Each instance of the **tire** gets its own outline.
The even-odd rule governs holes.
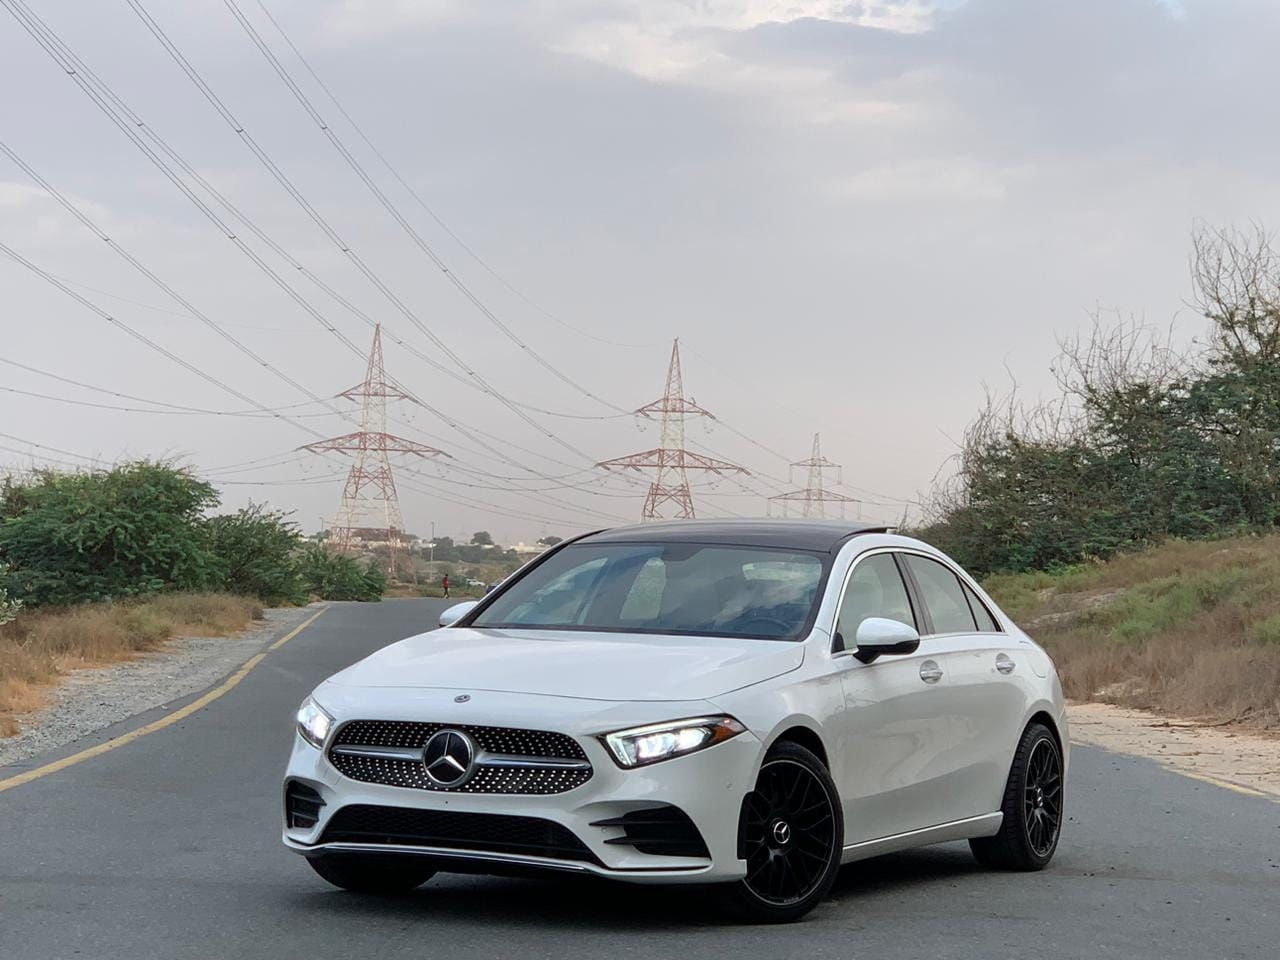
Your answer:
[[[781,742],[769,750],[761,766],[755,789],[744,800],[739,826],[740,850],[746,855],[748,876],[718,888],[721,905],[734,920],[755,923],[780,923],[798,920],[815,907],[829,892],[838,872],[843,846],[843,818],[838,792],[826,767],[812,751],[792,742]]]
[[[1003,820],[999,833],[992,837],[971,839],[969,843],[974,857],[985,867],[1004,870],[1035,871],[1045,868],[1052,859],[1059,840],[1063,818],[1064,784],[1061,751],[1053,732],[1043,724],[1036,722],[1027,727],[1019,743],[1004,792],[1001,809]]]
[[[307,862],[318,875],[335,886],[352,892],[383,895],[407,892],[426,882],[436,873],[435,869],[411,857],[346,854],[326,854],[315,858],[308,858]]]

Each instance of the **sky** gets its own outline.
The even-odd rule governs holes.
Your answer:
[[[768,495],[802,487],[814,432],[840,471],[847,516],[893,522],[918,509],[989,389],[1048,397],[1058,340],[1089,325],[1091,312],[1173,326],[1184,341],[1202,332],[1188,301],[1190,234],[1195,227],[1275,223],[1280,196],[1280,128],[1271,122],[1280,4],[1267,0],[484,0],[1,0],[0,141],[97,227],[94,234],[7,156],[0,154],[0,242],[31,267],[0,253],[0,392],[0,467],[103,464],[130,457],[175,457],[218,483],[226,507],[269,501],[311,531],[336,512],[349,459],[297,451],[302,444],[360,429],[357,405],[327,399],[361,381],[373,323],[383,323],[386,370],[418,400],[391,403],[387,430],[450,456],[394,458],[406,529],[461,537],[483,528],[505,543],[638,520],[647,479],[600,472],[594,462],[660,446],[660,426],[625,413],[662,396],[672,339],[682,341],[686,393],[716,416],[687,423],[689,451],[742,464],[748,475],[692,476],[699,516],[764,515]],[[170,159],[170,169],[219,220],[210,220],[25,31],[13,11],[31,10],[136,118],[134,135],[153,134],[253,224],[240,224]],[[238,10],[316,111],[310,116],[235,17]],[[220,114],[147,26],[145,15],[222,106]],[[352,157],[391,210],[347,162]]]

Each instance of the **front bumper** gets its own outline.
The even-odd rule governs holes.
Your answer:
[[[535,729],[556,729],[575,738],[589,758],[594,772],[588,782],[556,795],[519,795],[448,792],[363,782],[342,775],[322,752],[296,736],[284,783],[297,782],[317,792],[322,802],[315,825],[308,828],[284,826],[284,845],[308,857],[357,852],[427,857],[443,871],[507,873],[546,870],[591,874],[638,882],[712,882],[739,879],[746,870],[738,855],[738,820],[743,797],[754,785],[762,744],[749,732],[693,754],[630,770],[620,769],[593,734],[601,729],[599,703],[580,711],[568,709],[558,725],[541,716],[520,718],[508,708],[486,717],[473,710],[450,710],[441,701],[440,712],[396,712],[381,719],[417,719],[475,725],[491,723]],[[534,818],[562,826],[583,844],[590,855],[574,859],[488,850],[409,844],[324,842],[325,829],[339,809],[354,805]],[[625,828],[600,823],[661,805],[675,806],[691,820],[706,846],[708,857],[672,856],[605,841],[623,836]],[[642,716],[617,722],[604,720],[606,729],[709,713],[708,704],[666,704],[666,716],[654,717],[654,704],[647,704]]]

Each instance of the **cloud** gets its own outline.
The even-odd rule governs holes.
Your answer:
[[[1004,170],[963,157],[909,160],[901,163],[874,166],[835,180],[830,184],[831,193],[839,199],[860,204],[891,204],[948,201],[998,202],[1006,197],[1006,179],[1018,175],[1016,171]]]
[[[347,45],[353,40],[363,42],[374,37],[403,30],[419,30],[433,27],[466,18],[472,7],[461,0],[340,0],[325,10],[321,23],[321,32],[327,42],[334,45]]]

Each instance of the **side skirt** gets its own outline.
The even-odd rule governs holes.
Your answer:
[[[844,846],[841,863],[848,863],[902,850],[939,843],[995,835],[999,830],[1004,816],[1001,811],[965,819],[877,839]]]

